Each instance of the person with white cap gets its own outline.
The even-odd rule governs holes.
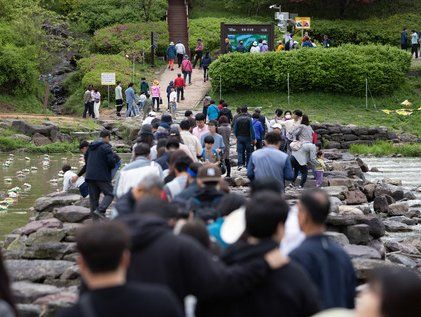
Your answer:
[[[174,61],[176,57],[177,53],[176,48],[174,44],[174,42],[170,42],[170,43],[167,49],[168,66],[168,70],[169,68],[172,72],[174,69]]]
[[[263,316],[283,316],[298,317],[311,316],[320,310],[319,298],[317,289],[306,272],[297,264],[290,262],[279,269],[273,270],[266,276],[262,282],[243,295],[233,299],[201,303],[201,316],[242,316],[246,317]],[[266,252],[279,245],[285,231],[285,224],[288,214],[289,206],[283,197],[276,193],[269,191],[262,191],[252,196],[242,212],[234,212],[229,215],[242,217],[245,224],[245,233],[242,238],[227,250],[222,257],[222,261],[231,266],[238,265],[243,265],[260,257]],[[226,219],[223,226],[227,223],[228,219]]]
[[[260,48],[260,52],[263,53],[269,51],[269,48],[266,40],[264,40],[263,39],[262,44]]]
[[[251,48],[250,49],[250,53],[260,53],[260,49],[258,45],[257,41],[254,41]]]
[[[180,68],[183,60],[184,55],[186,54],[186,50],[184,44],[179,40],[175,46],[177,57],[178,68]]]

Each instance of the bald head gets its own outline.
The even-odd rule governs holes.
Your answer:
[[[304,192],[301,197],[299,201],[300,201],[301,209],[307,214],[309,219],[315,224],[319,225],[323,225],[329,213],[330,209],[330,200],[328,194],[324,191],[320,189],[316,189],[310,190]]]

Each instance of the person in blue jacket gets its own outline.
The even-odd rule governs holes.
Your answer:
[[[167,50],[168,68],[169,69],[172,71],[174,70],[174,60],[175,60],[177,56],[177,52],[175,47],[174,42],[171,42],[168,47]]]
[[[219,116],[219,110],[217,105],[216,105],[214,100],[211,100],[210,103],[209,107],[207,109],[207,116],[209,121],[213,120],[217,120]]]
[[[263,144],[262,140],[264,136],[264,129],[261,122],[260,121],[260,116],[256,111],[252,116],[252,123],[255,134],[256,144],[255,143],[256,150],[262,148]]]

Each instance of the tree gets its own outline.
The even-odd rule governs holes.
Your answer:
[[[137,5],[142,15],[143,19],[145,22],[154,21],[158,20],[165,15],[165,12],[167,8],[168,4],[167,0],[138,0],[134,2],[137,4]],[[130,3],[133,3],[133,1],[129,0]]]
[[[345,16],[345,13],[347,9],[350,5],[354,3],[357,4],[363,4],[363,5],[372,3],[376,1],[377,0],[338,0],[337,2],[339,6],[339,17],[342,18]],[[288,2],[293,3],[305,3],[310,4],[318,2],[320,2],[320,0],[288,0]]]

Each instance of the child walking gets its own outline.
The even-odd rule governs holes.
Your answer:
[[[326,165],[324,161],[324,156],[322,151],[318,151],[317,154],[317,161],[318,163],[315,168],[315,177],[316,187],[321,187],[323,183],[324,172],[326,169]]]
[[[218,153],[213,147],[215,140],[214,142],[214,137],[210,135],[209,135],[204,138],[205,147],[203,149],[201,156],[203,161],[209,163],[211,163],[215,165],[219,165],[220,161]]]

